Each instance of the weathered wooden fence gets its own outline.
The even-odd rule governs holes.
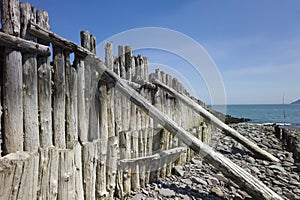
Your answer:
[[[112,199],[114,195],[122,198],[129,194],[131,190],[137,190],[158,177],[170,176],[173,166],[182,164],[191,159],[194,152],[155,121],[146,113],[115,89],[113,84],[108,83],[85,56],[96,53],[96,38],[87,31],[80,32],[82,48],[50,32],[49,18],[46,11],[36,10],[27,3],[20,3],[16,0],[3,0],[1,7],[2,30],[0,34],[0,116],[1,122],[0,131],[1,135],[0,182],[0,199]],[[148,82],[149,78],[155,78],[183,94],[189,95],[181,83],[162,71],[157,70],[154,74],[148,74],[148,58],[140,55],[134,56],[130,46],[118,46],[118,56],[113,55],[112,44],[108,43],[105,48],[105,64],[109,70],[113,71],[128,82],[136,91],[167,116],[185,129],[191,130],[195,136],[208,142],[212,128],[209,123],[191,109],[163,90]],[[74,53],[74,61],[71,61],[70,53]]]

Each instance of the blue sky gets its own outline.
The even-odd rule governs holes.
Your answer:
[[[174,30],[183,33],[196,41],[204,47],[217,67],[223,80],[228,104],[260,104],[282,103],[283,94],[287,103],[300,98],[300,1],[292,0],[283,1],[275,0],[248,0],[242,1],[234,0],[220,1],[214,0],[210,1],[194,0],[163,0],[139,1],[135,0],[125,1],[101,1],[95,0],[85,1],[55,0],[49,1],[33,0],[29,2],[38,9],[48,10],[50,16],[51,30],[79,44],[79,31],[88,30],[97,37],[98,42],[104,41],[111,36],[130,29],[145,27],[160,27]],[[207,85],[203,78],[195,76],[193,71],[187,62],[167,52],[148,50],[144,50],[143,55],[147,55],[152,63],[158,63],[164,66],[171,66],[190,84],[194,94],[209,104],[212,97]]]

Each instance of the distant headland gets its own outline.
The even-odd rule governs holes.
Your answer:
[[[291,103],[292,104],[300,104],[300,99],[297,100]]]

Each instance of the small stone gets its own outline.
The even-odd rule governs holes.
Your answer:
[[[294,190],[293,188],[293,192],[299,194],[300,194],[300,189],[299,188],[295,188]]]
[[[272,180],[273,184],[280,186],[284,186],[284,184],[283,184],[277,180],[273,180],[273,182]]]
[[[217,187],[213,187],[211,190],[211,193],[221,198],[225,195],[224,194],[221,190],[221,189]]]
[[[222,175],[224,174],[219,174],[221,173],[213,175],[214,177],[218,179],[218,180],[223,182],[226,183],[228,182],[228,179],[227,178]]]
[[[251,170],[252,171],[257,174],[261,173],[260,172],[260,170],[256,167],[252,167],[250,168]]]
[[[192,185],[193,182],[189,179],[182,179],[181,182],[187,185]]]
[[[182,166],[175,166],[174,169],[174,173],[179,176],[182,177],[184,176],[184,171]]]
[[[191,180],[196,183],[199,184],[203,185],[207,185],[207,182],[204,180],[200,178],[196,177],[192,177]]]
[[[300,182],[292,180],[288,182],[290,183],[289,184],[297,186],[300,186]]]
[[[255,162],[255,159],[252,157],[247,157],[246,161],[252,164],[256,163]]]
[[[237,153],[241,154],[245,154],[245,148],[239,143],[235,143],[232,148],[232,153],[235,154],[239,154]]]
[[[165,197],[174,197],[175,196],[175,192],[172,190],[163,188],[159,190],[159,194]]]
[[[284,168],[280,166],[276,165],[271,165],[270,164],[269,169],[277,170],[282,172],[286,172]]]
[[[211,185],[218,185],[219,184],[219,180],[217,178],[213,177],[209,177],[209,181],[211,182]]]
[[[191,163],[196,165],[201,166],[202,165],[202,161],[200,160],[198,160],[194,158],[191,160]]]

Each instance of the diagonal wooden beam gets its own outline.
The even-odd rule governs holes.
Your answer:
[[[151,81],[156,85],[169,93],[180,100],[186,105],[195,111],[200,115],[219,128],[227,135],[230,136],[255,154],[261,157],[274,162],[280,162],[280,160],[271,154],[264,150],[260,148],[254,143],[223,122],[215,116],[206,110],[201,106],[193,101],[188,97],[180,93],[159,81],[159,80],[155,79]]]

